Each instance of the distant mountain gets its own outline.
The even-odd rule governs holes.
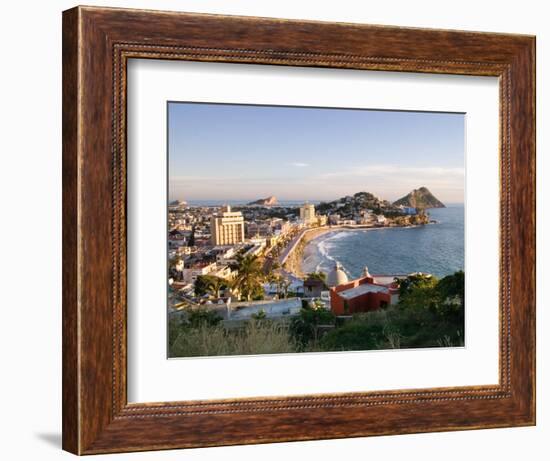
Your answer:
[[[394,206],[402,206],[425,209],[430,208],[444,208],[445,206],[442,202],[437,199],[426,187],[420,187],[419,189],[415,189],[405,196],[401,198],[393,203]]]
[[[187,202],[184,200],[174,200],[170,202],[169,201],[169,206],[172,207],[174,207],[187,206]]]
[[[266,198],[257,200],[249,203],[246,205],[253,206],[251,205],[266,206],[273,206],[278,204],[277,198],[275,196],[271,196]]]

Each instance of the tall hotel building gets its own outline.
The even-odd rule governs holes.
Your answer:
[[[226,206],[220,214],[216,214],[211,217],[211,239],[213,245],[228,245],[241,243],[245,241],[244,224],[244,219],[241,212],[231,212],[230,206]]]
[[[300,220],[305,223],[308,224],[313,223],[316,219],[315,212],[315,208],[313,204],[311,204],[307,203],[300,207]]]

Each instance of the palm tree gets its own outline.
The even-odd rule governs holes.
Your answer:
[[[221,290],[222,290],[228,287],[228,282],[222,278],[218,277],[214,277],[208,282],[207,287],[207,291],[213,296],[217,299],[219,299]]]
[[[281,280],[282,279],[279,286],[283,294],[283,299],[285,299],[288,297],[288,293],[291,282],[289,281],[285,278],[281,276]]]
[[[229,281],[217,276],[209,275],[202,275],[198,276],[195,282],[195,295],[198,296],[209,295],[213,297],[219,298],[221,290],[225,288],[229,287],[230,283]]]
[[[270,285],[274,285],[276,286],[277,296],[279,295],[278,283],[280,275],[278,273],[274,272],[273,268],[272,268],[265,277],[265,279]]]
[[[262,272],[262,264],[257,255],[238,255],[236,259],[236,263],[231,267],[238,272],[233,281],[233,287],[241,293],[245,297],[247,301],[251,301],[253,295],[262,289],[262,283],[265,278]]]
[[[281,267],[281,264],[276,260],[274,260],[271,266],[271,270],[272,272],[276,272],[280,271]]]
[[[319,271],[320,272],[316,272],[308,273],[306,279],[307,280],[317,280],[322,281],[326,288],[327,284],[327,275],[325,272]]]
[[[283,275],[279,274],[270,274],[269,281],[276,286],[277,298],[286,298],[288,294],[288,290],[290,283]]]

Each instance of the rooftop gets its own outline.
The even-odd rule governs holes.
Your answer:
[[[389,289],[386,287],[372,284],[368,283],[363,284],[356,287],[345,290],[338,292],[339,296],[347,300],[369,293],[389,293]]]

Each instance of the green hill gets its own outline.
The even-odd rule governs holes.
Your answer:
[[[445,206],[442,202],[437,199],[426,187],[422,187],[418,189],[415,189],[405,196],[401,198],[393,203],[394,206],[405,206],[409,207],[425,209],[430,208],[444,208]]]

